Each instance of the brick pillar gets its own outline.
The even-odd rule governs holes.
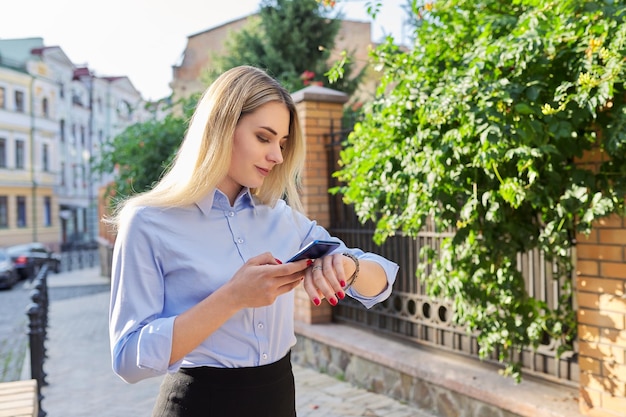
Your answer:
[[[330,140],[331,123],[337,130],[340,126],[343,113],[343,105],[348,101],[348,96],[344,93],[318,86],[311,86],[293,93],[307,147],[307,156],[302,181],[302,198],[305,214],[326,228],[330,225],[329,202],[328,188],[329,184],[328,151],[326,147]],[[295,291],[295,319],[308,323],[327,323],[331,321],[331,308],[325,300],[320,306],[314,306],[305,292],[300,285]]]
[[[580,408],[583,413],[591,416],[614,417],[626,417],[626,220],[623,216],[613,215],[595,223],[590,235],[577,235],[576,259],[578,318],[580,381]],[[599,149],[585,155],[583,163],[597,166],[602,160],[603,154]]]

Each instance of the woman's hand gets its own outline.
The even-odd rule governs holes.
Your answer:
[[[305,270],[303,287],[315,305],[320,305],[322,299],[326,298],[330,304],[334,306],[338,304],[338,299],[343,299],[345,296],[344,288],[347,283],[347,279],[356,271],[356,266],[351,259],[341,254],[331,254],[319,259],[315,260],[311,266]]]
[[[277,297],[294,289],[303,279],[305,270],[310,261],[304,260],[283,264],[273,257],[271,253],[267,252],[250,259],[241,267],[224,287],[233,298],[233,304],[240,308],[251,308],[267,306],[273,303]]]

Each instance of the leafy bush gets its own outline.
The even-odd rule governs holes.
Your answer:
[[[442,231],[452,227],[456,232],[437,252],[423,251],[423,261],[432,263],[432,270],[420,269],[417,275],[427,281],[430,294],[455,300],[456,319],[477,334],[482,358],[497,352],[508,373],[520,380],[520,366],[512,354],[519,349],[538,345],[547,334],[560,340],[560,350],[570,349],[576,335],[576,318],[571,304],[572,282],[566,278],[559,306],[553,309],[528,295],[517,261],[517,255],[538,248],[568,277],[572,272],[570,253],[577,232],[589,232],[594,220],[623,210],[626,191],[626,108],[625,103],[626,7],[622,1],[540,0],[484,1],[468,0],[443,0],[421,4],[414,2],[412,12],[419,21],[412,50],[402,52],[391,38],[372,53],[373,65],[384,73],[377,99],[365,109],[365,119],[356,125],[341,156],[342,167],[335,175],[347,185],[339,189],[347,203],[353,203],[361,221],[372,220],[377,224],[376,240],[380,242],[400,231],[415,236],[431,216]],[[599,165],[580,164],[580,158],[594,154],[603,156]]]

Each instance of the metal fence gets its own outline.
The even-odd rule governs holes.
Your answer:
[[[429,346],[478,359],[479,349],[475,335],[469,335],[464,327],[453,322],[453,304],[448,300],[432,298],[427,295],[425,286],[416,276],[421,248],[427,246],[437,250],[443,239],[452,235],[453,231],[438,232],[432,222],[426,225],[415,238],[405,236],[401,233],[387,239],[380,247],[373,242],[374,227],[371,223],[361,224],[357,218],[352,207],[344,204],[340,195],[329,195],[331,225],[330,232],[344,241],[350,246],[377,253],[397,263],[400,268],[392,294],[389,299],[368,310],[359,303],[348,298],[332,311],[335,321],[376,330],[417,344]],[[517,353],[517,358],[523,365],[523,372],[576,387],[579,379],[579,370],[576,352],[567,352],[557,358],[558,341],[546,339],[537,350],[527,349]],[[572,277],[560,276],[538,251],[518,255],[518,263],[525,278],[528,295],[544,301],[552,308],[558,303],[562,281]],[[339,168],[337,164],[342,141],[348,132],[338,132],[328,136],[329,178],[332,186],[339,185],[331,174]],[[496,364],[498,351],[488,360]]]
[[[59,272],[63,272],[93,267],[99,265],[100,261],[98,249],[83,249],[79,250],[76,250],[60,252],[61,259]]]

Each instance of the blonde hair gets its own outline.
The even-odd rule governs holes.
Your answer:
[[[295,105],[289,92],[277,81],[261,69],[250,66],[239,66],[226,71],[215,80],[203,94],[195,110],[182,143],[171,165],[161,179],[151,190],[130,197],[118,204],[113,217],[104,221],[118,226],[130,209],[140,206],[171,207],[181,207],[196,203],[216,188],[218,183],[226,176],[230,165],[235,128],[242,116],[253,112],[268,102],[280,102],[286,106],[290,114],[289,136],[283,156],[283,163],[275,166],[260,188],[251,190],[260,203],[274,205],[278,199],[285,198],[294,209],[303,211],[299,196],[300,174],[304,163],[305,145]]]

